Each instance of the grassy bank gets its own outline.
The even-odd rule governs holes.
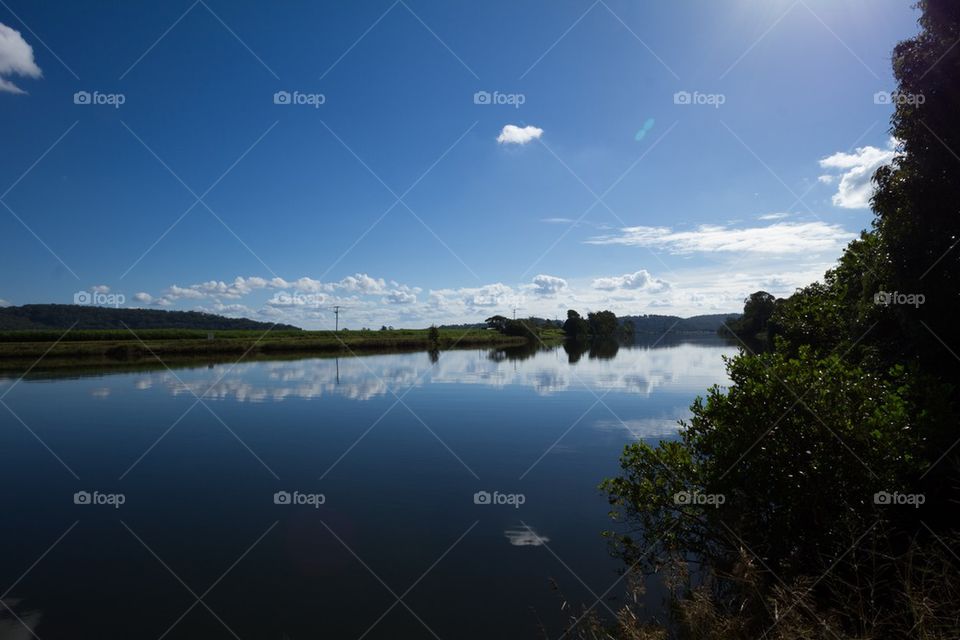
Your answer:
[[[0,369],[13,370],[28,367],[43,356],[43,368],[117,364],[160,359],[167,360],[194,359],[200,357],[256,357],[292,354],[347,354],[376,351],[380,352],[520,345],[527,342],[527,338],[505,335],[485,329],[458,330],[454,329],[441,330],[435,343],[426,330],[347,331],[285,331],[269,332],[236,330],[206,332],[208,331],[154,329],[132,332],[126,331],[70,331],[66,333],[49,331],[0,332]]]

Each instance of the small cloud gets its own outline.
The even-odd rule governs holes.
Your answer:
[[[818,181],[823,184],[827,184],[828,185],[833,183],[835,177],[831,175],[822,175],[818,177]]]
[[[497,138],[497,142],[501,144],[526,144],[533,140],[540,138],[543,133],[543,129],[533,126],[520,127],[508,124],[504,126],[500,134]]]
[[[200,299],[205,297],[205,294],[201,291],[197,289],[180,287],[176,285],[171,285],[166,291],[165,298],[169,300],[174,300],[182,298],[191,299]]]
[[[891,138],[886,149],[869,146],[857,148],[854,153],[838,152],[819,161],[821,168],[840,171],[838,190],[832,199],[834,205],[841,208],[856,209],[869,208],[874,189],[872,178],[877,169],[892,162],[898,155],[896,139]],[[819,181],[828,184],[832,183],[835,176],[820,176]],[[830,178],[829,182],[823,179]]]
[[[20,32],[13,29],[4,24],[0,23],[0,92],[6,92],[16,94],[23,94],[27,93],[3,76],[14,75],[38,79],[43,75],[41,70],[34,61],[33,49],[23,38]]]
[[[110,286],[106,285],[97,285],[91,288],[92,293],[105,294],[110,293]]]
[[[476,288],[465,288],[458,291],[463,303],[470,308],[501,307],[508,307],[522,305],[523,299],[511,287],[499,282]]]
[[[0,307],[6,307],[11,306],[11,303],[6,300],[2,299],[0,299]]]
[[[410,292],[397,289],[389,292],[385,299],[385,301],[391,304],[411,304],[416,303],[417,300],[416,295]]]
[[[364,273],[358,273],[353,276],[349,276],[340,281],[337,286],[349,292],[358,292],[367,294],[374,293],[380,293],[384,291],[386,286],[384,279],[376,279]]]
[[[148,304],[154,299],[149,293],[143,292],[139,292],[134,294],[134,299],[138,302],[145,303],[143,304]]]
[[[771,213],[767,214],[761,215],[756,219],[763,220],[777,220],[786,218],[791,215],[788,213]]]
[[[542,274],[533,277],[534,293],[539,296],[552,296],[567,288],[568,284],[563,278]]]
[[[669,283],[654,277],[645,270],[640,270],[636,272],[619,276],[600,278],[593,281],[593,287],[600,290],[611,291],[620,289],[625,290],[643,290],[652,293],[662,293],[670,288]]]

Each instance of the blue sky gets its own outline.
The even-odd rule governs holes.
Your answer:
[[[875,94],[895,88],[888,59],[895,43],[916,33],[916,13],[908,0],[793,0],[697,2],[555,1],[547,2],[349,1],[252,5],[219,0],[118,4],[4,0],[0,5],[0,110],[5,125],[0,153],[0,299],[6,304],[73,302],[76,291],[111,293],[126,306],[198,309],[324,328],[332,323],[331,304],[344,304],[347,327],[409,326],[481,319],[496,312],[564,316],[566,308],[688,315],[738,310],[744,295],[761,288],[783,296],[821,276],[851,236],[870,224],[868,176],[897,152],[887,130],[892,106]]]

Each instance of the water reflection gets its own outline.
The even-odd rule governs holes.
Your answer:
[[[589,359],[595,359],[610,360],[616,357],[621,345],[616,339],[605,339],[585,342],[568,341],[564,343],[563,348],[568,357],[569,364],[575,364],[580,361],[582,355],[587,354]]]
[[[725,378],[722,357],[734,349],[716,340],[649,344],[451,351],[203,364],[169,370],[142,370],[26,379],[4,398],[24,421],[0,410],[0,480],[19,489],[5,493],[4,508],[15,517],[0,533],[0,548],[40,553],[72,520],[83,520],[40,571],[31,572],[16,586],[21,602],[3,601],[43,638],[95,637],[103,622],[93,614],[106,601],[117,613],[119,635],[157,638],[181,612],[182,586],[158,573],[146,576],[150,588],[130,589],[142,576],[132,549],[149,564],[153,560],[119,521],[127,522],[177,568],[190,566],[190,585],[220,574],[273,521],[276,527],[240,564],[244,579],[224,580],[216,611],[246,638],[291,637],[358,637],[386,606],[369,598],[372,578],[355,560],[362,556],[375,571],[393,571],[388,582],[423,573],[473,521],[480,521],[436,569],[448,576],[471,576],[469,584],[432,577],[416,587],[424,610],[443,638],[507,637],[502,628],[525,629],[531,612],[558,614],[556,638],[566,620],[545,582],[547,576],[566,576],[563,591],[574,603],[594,600],[585,585],[612,584],[621,568],[598,534],[610,526],[607,503],[596,484],[614,473],[625,442],[674,436],[694,397]],[[71,495],[98,482],[102,491],[117,489],[129,497],[122,511],[77,506]],[[468,497],[486,487],[525,494],[523,508],[478,506]],[[297,488],[331,497],[321,509],[274,505],[274,492]],[[0,639],[31,637],[30,632],[0,606]],[[384,618],[382,637],[411,637],[402,617]],[[182,621],[195,627],[183,637],[210,637],[221,630],[202,627],[208,616]],[[81,484],[57,469],[53,450],[85,478]],[[215,415],[194,409],[193,393],[204,397]],[[389,408],[408,390],[409,411]],[[467,594],[483,593],[485,611],[478,611]],[[566,573],[566,562],[582,576],[582,584]],[[96,588],[88,588],[90,571],[97,572]],[[324,603],[325,616],[315,616],[316,602]],[[46,450],[24,426],[50,444]],[[267,590],[250,591],[249,584],[267,584]],[[174,608],[154,616],[158,603]]]
[[[134,382],[135,389],[143,390],[161,388],[174,395],[202,395],[208,399],[246,402],[278,402],[289,398],[312,399],[328,395],[363,401],[428,385],[483,385],[496,388],[526,387],[543,396],[578,388],[606,392],[618,392],[648,396],[662,386],[701,392],[716,381],[726,379],[721,355],[732,353],[732,347],[713,341],[707,344],[685,343],[655,346],[621,346],[616,343],[570,344],[545,349],[529,346],[492,350],[462,350],[435,352],[241,363],[236,365],[220,364],[174,372],[165,371],[142,374]],[[107,398],[110,391],[104,387],[97,395]]]
[[[7,598],[0,600],[0,640],[25,640],[36,637],[34,630],[39,624],[41,617],[41,612],[24,608],[20,600],[16,598]]]
[[[687,407],[675,407],[673,411],[668,415],[657,417],[623,420],[615,419],[595,421],[593,427],[601,431],[619,433],[626,432],[632,439],[641,439],[665,437],[672,435],[678,431],[678,421],[686,418],[689,414]]]
[[[516,528],[508,529],[503,533],[512,546],[541,546],[550,541],[549,537],[539,535],[531,527],[525,527],[521,528]]]

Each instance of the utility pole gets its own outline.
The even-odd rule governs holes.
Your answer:
[[[333,307],[333,309],[335,313],[335,332],[338,332],[339,328],[339,316],[340,308],[342,308],[338,305]]]

